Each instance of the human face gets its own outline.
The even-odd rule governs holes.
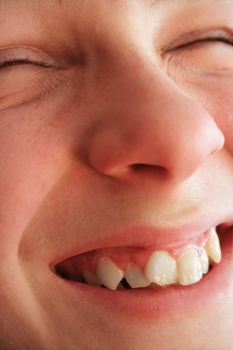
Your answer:
[[[0,340],[2,349],[57,349],[131,350],[174,349],[229,349],[232,343],[233,315],[233,245],[231,230],[225,227],[233,222],[233,25],[233,0],[166,1],[120,0],[11,1],[1,0],[0,5],[1,28],[0,47],[0,61],[22,60],[0,67],[0,241],[0,309],[1,319]],[[132,259],[147,252],[148,248],[170,250],[179,246],[186,249],[194,237],[195,244],[203,239],[203,233],[216,226],[222,246],[222,262],[214,265],[211,271],[199,282],[189,285],[173,285],[165,287],[112,290],[65,279],[55,273],[55,266],[73,256],[86,252],[87,262],[92,260],[89,250],[95,250],[95,256],[104,252],[101,248],[110,248],[115,257],[114,263],[119,267],[130,254]]]

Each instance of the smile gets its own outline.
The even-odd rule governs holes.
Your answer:
[[[158,230],[142,227],[135,227],[124,231],[120,234],[94,242],[90,242],[84,246],[74,248],[63,257],[51,263],[50,267],[55,285],[68,296],[74,305],[79,304],[81,300],[94,306],[98,305],[106,310],[116,312],[121,315],[122,311],[130,317],[156,320],[168,314],[187,311],[205,307],[206,308],[223,301],[227,294],[232,288],[231,284],[233,245],[233,234],[232,223],[218,224],[210,225],[210,221],[202,220],[202,222],[191,224],[175,230]],[[206,230],[206,226],[213,227]]]
[[[161,250],[157,250],[153,247],[119,247],[100,249],[95,250],[75,256],[60,263],[55,266],[55,271],[62,277],[71,280],[92,285],[104,287],[114,290],[118,289],[143,288],[150,287],[154,288],[158,286],[163,287],[173,284],[188,285],[196,283],[200,281],[204,275],[208,273],[211,265],[221,263],[221,249],[218,235],[215,228],[213,228],[192,240],[192,244],[181,247],[176,247],[171,251]]]

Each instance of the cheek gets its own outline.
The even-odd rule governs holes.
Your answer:
[[[6,258],[11,254],[15,255],[20,240],[26,227],[39,208],[46,196],[57,182],[59,178],[66,168],[62,154],[62,146],[51,131],[47,130],[43,133],[32,127],[28,131],[28,120],[17,122],[23,116],[18,113],[14,124],[10,125],[6,125],[3,119],[0,119],[0,223],[0,239],[1,243],[0,252],[0,259]],[[11,116],[9,114],[7,119],[9,120]]]

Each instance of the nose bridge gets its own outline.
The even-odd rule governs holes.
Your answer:
[[[187,96],[149,57],[144,57],[136,55],[120,61],[112,71],[105,107],[103,121],[93,134],[90,151],[90,161],[93,167],[102,173],[109,175],[115,175],[123,173],[130,167],[140,164],[151,166],[155,171],[162,168],[172,176],[184,179],[192,175],[200,166],[207,156],[221,149],[224,143],[224,137],[212,117],[204,110]]]

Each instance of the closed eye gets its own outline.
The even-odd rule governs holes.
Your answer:
[[[36,61],[26,58],[14,58],[16,59],[11,59],[0,62],[0,69],[2,69],[13,66],[20,65],[27,65],[25,64],[31,65],[38,66],[46,68],[51,68],[52,66],[46,62],[42,61]]]
[[[223,43],[228,45],[233,46],[233,37],[232,39],[225,37],[221,37],[221,36],[219,37],[209,37],[198,39],[195,40],[187,43],[176,46],[175,49],[179,49],[183,48],[197,44],[205,43],[218,42]]]

